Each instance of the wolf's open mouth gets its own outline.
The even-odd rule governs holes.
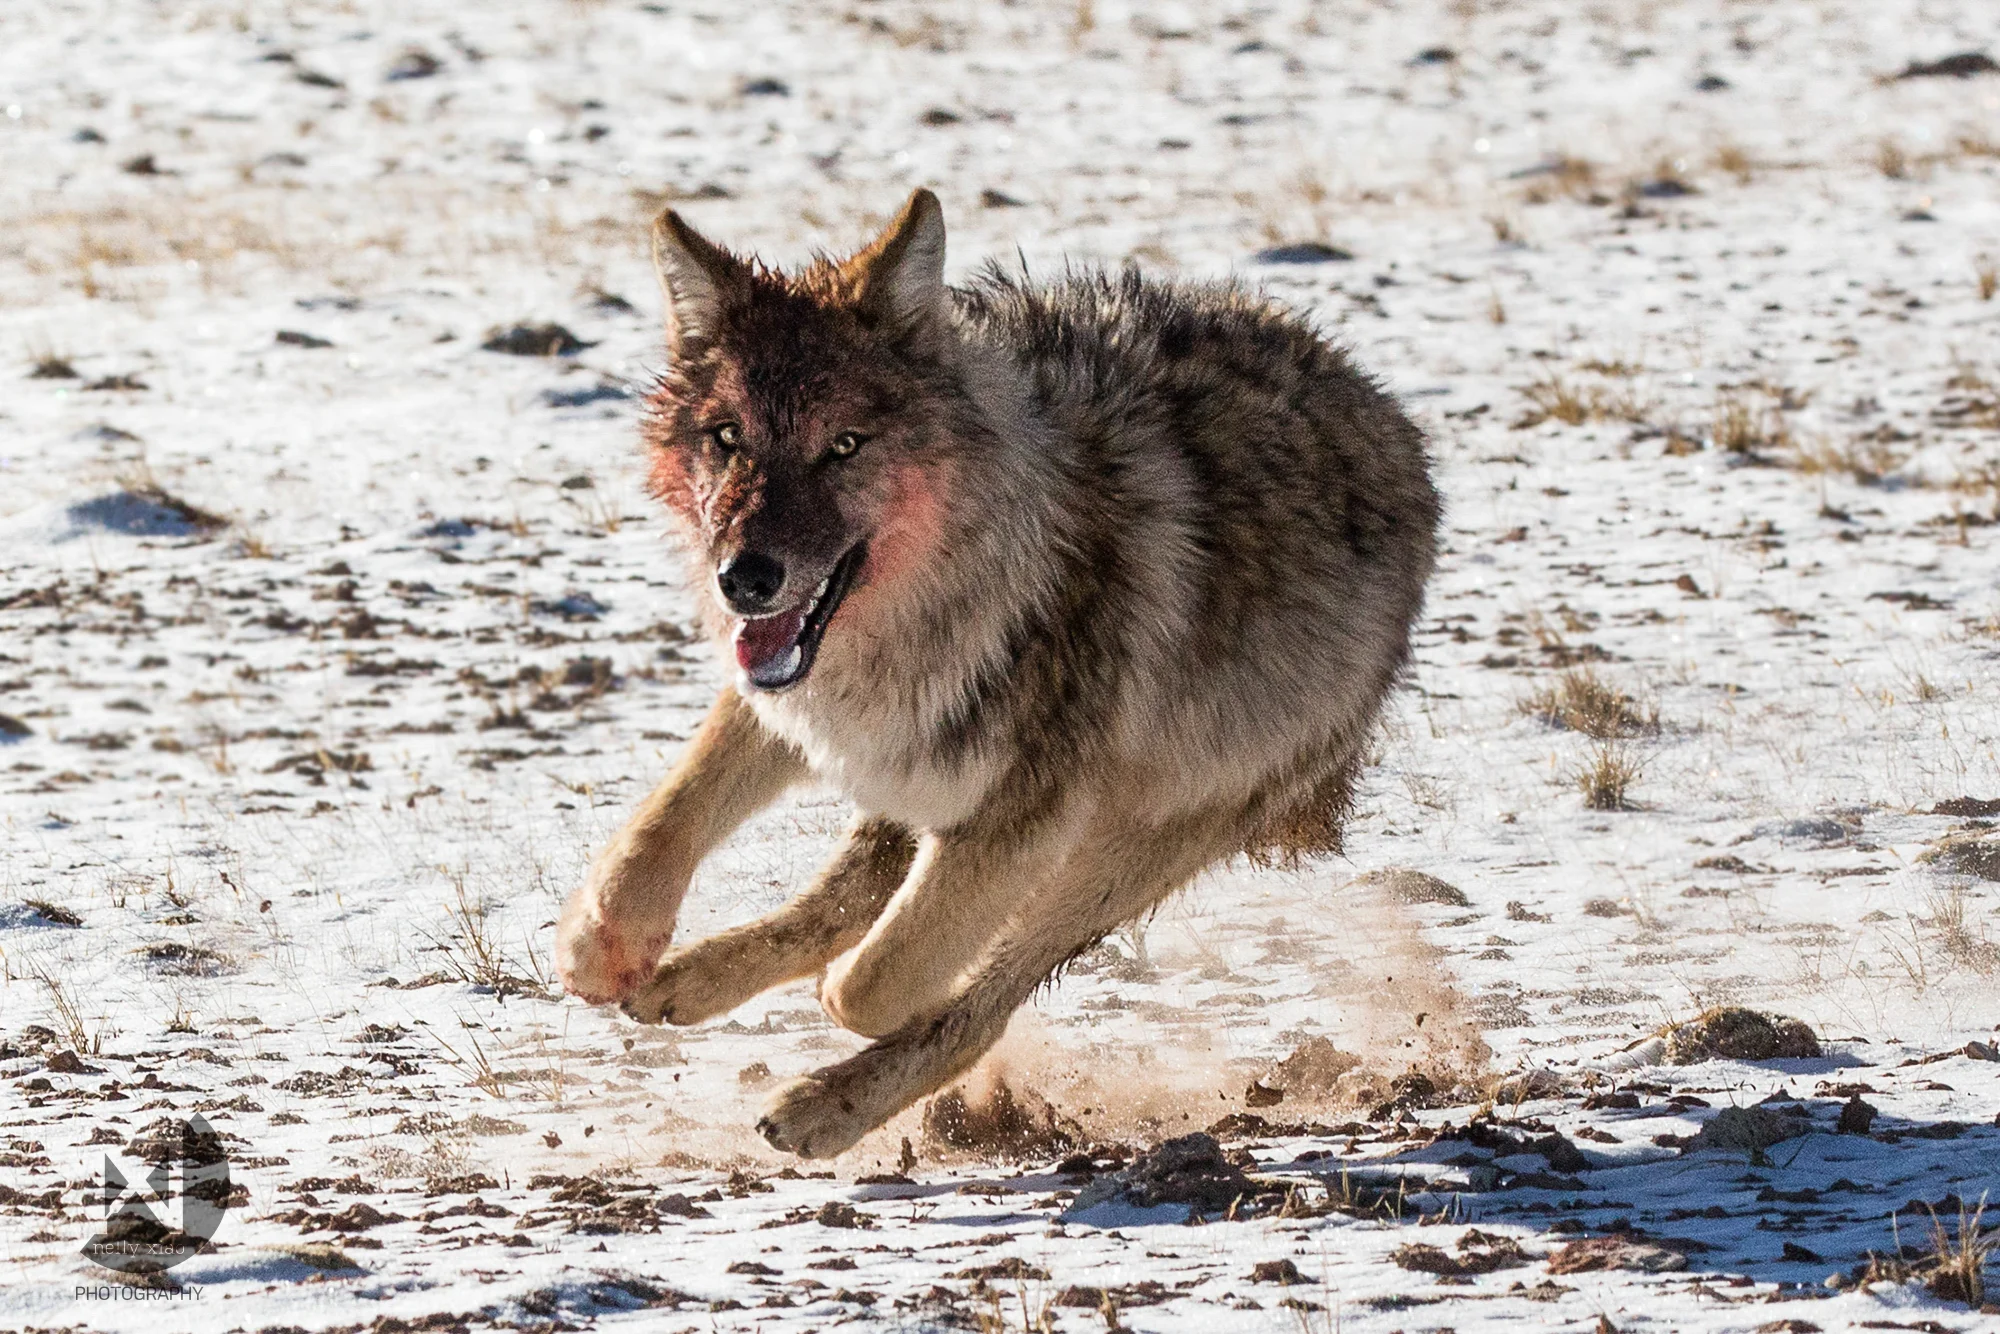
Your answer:
[[[734,637],[735,657],[753,685],[762,690],[777,691],[802,681],[812,667],[822,635],[848,591],[867,551],[864,541],[848,549],[809,598],[786,612],[740,621]]]

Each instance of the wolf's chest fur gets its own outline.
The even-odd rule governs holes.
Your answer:
[[[749,701],[761,722],[797,747],[816,777],[851,800],[861,810],[919,829],[941,829],[956,826],[975,814],[1004,767],[996,757],[984,755],[943,755],[928,740],[934,720],[886,695],[844,694],[843,698],[828,698],[824,690],[801,696],[753,696]]]

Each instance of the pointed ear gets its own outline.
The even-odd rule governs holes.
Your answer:
[[[663,294],[668,347],[677,348],[686,340],[711,338],[716,331],[724,293],[740,270],[733,258],[691,228],[673,209],[666,209],[655,220],[652,233],[654,263]]]
[[[946,310],[948,300],[943,281],[946,241],[943,211],[937,198],[929,189],[919,188],[913,192],[896,218],[873,243],[842,265],[857,293],[857,305],[866,311],[917,322]]]

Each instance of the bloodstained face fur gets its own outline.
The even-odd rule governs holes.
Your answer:
[[[699,331],[682,338],[650,401],[644,433],[651,452],[650,487],[679,525],[717,634],[733,636],[737,661],[755,687],[761,675],[785,688],[804,678],[823,637],[856,634],[883,586],[922,562],[938,534],[937,500],[947,471],[936,420],[918,409],[956,381],[939,367],[925,324],[872,308],[849,266],[820,262],[793,276],[719,255],[715,306]],[[716,583],[715,574],[746,553],[770,559],[784,572],[768,616],[734,618]],[[785,671],[785,654],[801,647],[796,675]]]

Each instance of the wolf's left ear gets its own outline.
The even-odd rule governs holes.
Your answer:
[[[735,260],[688,225],[675,210],[665,209],[655,220],[652,231],[653,256],[664,299],[668,347],[677,349],[686,339],[712,337],[717,329],[725,289],[740,270]]]
[[[913,322],[946,312],[947,296],[943,281],[946,241],[943,211],[938,199],[929,189],[919,188],[913,192],[896,218],[876,240],[842,266],[855,284],[858,305],[864,310]]]

